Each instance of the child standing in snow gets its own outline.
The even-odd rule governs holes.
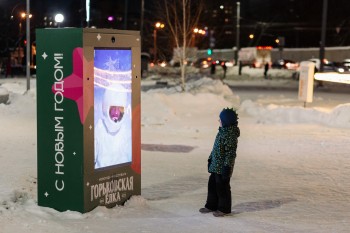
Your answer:
[[[214,217],[221,217],[227,214],[231,213],[231,205],[232,201],[231,196],[230,178],[231,178],[235,162],[238,139],[240,135],[240,131],[238,127],[238,114],[232,109],[226,108],[221,111],[219,120],[220,124],[219,131],[217,134],[214,145],[208,160],[208,172],[211,173],[208,182],[208,192],[205,207],[198,210],[202,213],[206,213],[213,212]]]

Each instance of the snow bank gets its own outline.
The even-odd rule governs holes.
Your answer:
[[[204,77],[196,80],[191,80],[187,82],[185,87],[185,92],[183,93],[180,85],[174,86],[176,87],[149,90],[146,94],[158,93],[162,93],[169,96],[172,95],[174,96],[171,98],[179,98],[179,94],[186,97],[191,99],[195,98],[200,99],[196,104],[206,103],[203,101],[204,95],[213,95],[218,97],[221,103],[223,98],[232,104],[229,105],[237,109],[239,106],[240,100],[239,96],[235,95],[228,85],[224,84],[221,80],[209,78],[208,77]],[[184,99],[184,103],[188,102]]]
[[[21,94],[15,92],[9,91],[9,99],[6,105],[2,104],[0,104],[0,112],[3,116],[6,115],[15,115],[20,114],[23,116],[35,116],[36,112],[36,108],[35,101],[36,97],[35,90],[31,90],[28,92],[24,92]]]
[[[190,118],[207,117],[203,115],[202,108],[207,109],[208,112],[218,112],[224,107],[233,107],[238,109],[240,101],[239,97],[233,93],[230,88],[219,80],[214,80],[210,78],[202,78],[197,80],[186,83],[186,92],[181,92],[181,87],[177,86],[169,88],[152,89],[146,92],[142,92],[141,98],[142,106],[142,114],[141,114],[143,126],[168,124],[170,122],[178,122],[187,117]]]
[[[8,95],[9,93],[7,89],[1,86],[0,87],[0,96],[4,95]]]
[[[329,126],[334,127],[341,127],[350,128],[350,104],[344,104],[336,106],[333,110],[327,111],[321,109],[297,107],[293,106],[279,106],[271,104],[266,107],[260,104],[253,102],[250,100],[245,100],[241,105],[240,111],[243,111],[256,118],[258,123],[276,123],[280,124],[301,123],[309,123],[320,124]]]
[[[98,207],[88,213],[83,214],[79,212],[73,211],[69,211],[60,212],[51,208],[43,207],[38,206],[35,200],[30,197],[29,193],[21,191],[15,190],[6,197],[3,197],[0,206],[0,216],[5,215],[9,216],[24,211],[31,214],[33,218],[34,217],[40,218],[44,222],[48,220],[60,219],[62,220],[67,219],[65,220],[94,219],[112,219],[119,216],[124,216],[128,214],[134,215],[134,212],[145,214],[149,211],[149,206],[146,199],[141,196],[133,196],[122,206],[116,206],[110,209],[103,207]]]
[[[220,80],[218,79],[213,79],[206,77],[205,77],[195,80],[191,80],[186,83],[186,87],[185,92],[193,94],[204,93],[210,93],[218,95],[227,96],[233,95],[233,93],[231,89]],[[181,85],[177,85],[177,86],[169,88],[166,88],[152,89],[146,92],[149,93],[164,93],[169,95],[171,94],[178,93],[182,93]]]
[[[4,104],[8,103],[9,97],[9,93],[7,89],[3,87],[0,86],[0,104]]]
[[[7,82],[9,83],[4,83],[0,86],[8,90],[12,93],[23,94],[26,92],[25,86],[23,86],[23,84],[19,82]]]
[[[240,98],[232,92],[228,85],[224,84],[221,80],[204,77],[196,80],[191,80],[186,83],[186,91],[182,93],[180,85],[169,88],[163,88],[151,89],[141,93],[142,111],[142,126],[161,125],[169,124],[169,122],[179,123],[184,118],[197,117],[201,117],[202,112],[201,109],[208,109],[208,112],[215,112],[224,107],[233,107],[256,118],[258,123],[274,123],[278,124],[309,123],[326,125],[332,127],[341,127],[350,128],[350,104],[344,104],[334,107],[334,109],[326,110],[318,108],[305,108],[297,106],[287,106],[270,104],[266,106],[249,100],[240,103]],[[36,97],[35,80],[31,84],[32,88],[27,92],[24,84],[19,82],[2,83],[3,92],[9,93],[9,105],[0,104],[0,113],[3,115],[11,115],[19,113],[27,115],[35,116],[35,101]]]
[[[235,67],[230,67],[227,71],[226,77],[228,78],[232,78],[236,80],[264,80],[264,69],[262,68],[252,68],[245,66],[242,69],[242,74],[240,77],[238,74],[238,67],[234,66]],[[275,80],[288,80],[292,79],[294,71],[295,70],[279,69],[271,69],[271,67],[268,71],[268,77]]]

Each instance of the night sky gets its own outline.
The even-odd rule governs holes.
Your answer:
[[[241,0],[241,40],[242,46],[268,44],[277,36],[284,36],[286,40],[286,47],[318,47],[321,35],[322,8],[323,0]],[[141,0],[91,0],[91,25],[98,27],[134,30],[140,30],[140,24]],[[31,23],[33,28],[47,27],[48,23],[57,11],[65,14],[65,20],[62,26],[75,27],[85,27],[85,0],[61,0],[57,1],[47,0],[30,0],[33,17]],[[350,46],[350,0],[328,0],[328,14],[326,46]],[[2,17],[0,25],[0,44],[10,44],[15,42],[18,35],[18,19],[9,20],[12,12],[25,10],[25,4],[12,0],[0,0],[0,18]],[[154,6],[161,0],[145,0],[144,23],[143,34],[144,46],[148,47],[152,46],[152,35],[154,22],[160,20],[159,13]],[[211,11],[221,5],[230,5],[234,8],[230,19],[232,23],[225,27],[235,33],[236,0],[204,0],[206,3],[207,17]],[[225,35],[217,34],[217,48],[230,48],[234,47],[235,34],[225,38]],[[259,41],[251,42],[247,36],[252,33],[260,35]],[[128,5],[127,25],[124,20],[125,1]],[[169,35],[164,33],[159,35],[160,40],[164,39],[165,43],[169,39]],[[111,15],[115,18],[112,22],[107,21],[107,17]],[[220,29],[220,25],[210,25],[216,29]],[[200,21],[204,26],[207,18]],[[208,45],[198,44],[203,48]],[[48,17],[45,22],[44,16]]]
[[[284,22],[302,22],[318,24],[321,22],[322,4],[323,0],[241,0],[242,7],[241,12],[243,20],[248,20]],[[67,19],[75,23],[80,20],[73,19],[79,17],[81,11],[86,11],[81,7],[85,7],[85,0],[61,0],[57,1],[47,0],[30,0],[31,10],[39,15],[51,12],[62,11],[67,15],[69,15]],[[350,2],[349,0],[328,0],[328,17],[331,24],[341,24],[344,19],[349,18]],[[125,0],[91,0],[91,10],[103,11],[95,13],[98,18],[100,14],[113,14],[115,11],[123,13]],[[141,0],[128,0],[128,9],[130,13],[140,13],[140,4]],[[0,0],[0,8],[1,8],[10,12],[13,6],[22,1],[6,0]],[[152,10],[152,4],[160,0],[145,0],[146,10]],[[224,4],[230,2],[236,2],[231,0],[217,0],[218,4]],[[23,3],[23,7],[19,6],[18,9],[25,7]],[[151,15],[155,16],[154,12],[151,12]]]

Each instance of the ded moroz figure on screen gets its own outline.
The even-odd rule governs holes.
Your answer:
[[[131,133],[129,128],[130,126],[130,106],[127,95],[126,89],[121,85],[117,84],[114,84],[106,88],[101,101],[102,111],[101,117],[97,122],[95,128],[95,169],[131,162]]]

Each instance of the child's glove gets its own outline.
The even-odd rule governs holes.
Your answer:
[[[231,167],[227,166],[224,166],[222,170],[222,179],[225,180],[229,180],[231,175]]]
[[[208,159],[208,170],[209,172],[209,168],[211,163],[211,159]]]

